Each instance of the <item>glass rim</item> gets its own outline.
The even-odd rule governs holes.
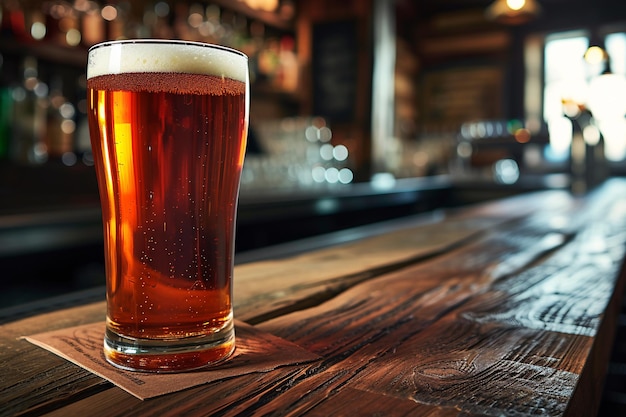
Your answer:
[[[135,39],[110,40],[97,43],[88,48],[87,52],[90,53],[95,49],[122,44],[158,44],[179,45],[198,46],[196,47],[216,49],[235,54],[240,56],[248,60],[248,56],[241,51],[233,48],[218,44],[197,41],[193,41],[178,39],[141,38]]]

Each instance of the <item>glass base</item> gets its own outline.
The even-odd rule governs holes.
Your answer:
[[[178,340],[163,340],[130,338],[119,335],[107,328],[105,333],[104,344],[104,354],[107,361],[117,367],[125,370],[164,373],[169,373],[193,370],[208,367],[224,361],[230,357],[235,349],[235,339],[234,328],[232,324],[216,333]]]

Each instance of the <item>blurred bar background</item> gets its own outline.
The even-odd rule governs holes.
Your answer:
[[[347,0],[216,0],[210,1],[100,0],[1,0],[0,36],[0,265],[3,284],[0,303],[5,307],[104,284],[100,209],[86,121],[85,70],[88,47],[103,40],[134,38],[175,38],[216,43],[241,50],[250,56],[252,87],[250,138],[241,185],[237,248],[238,253],[381,221],[547,188],[561,188],[581,194],[611,176],[623,176],[626,169],[626,2],[619,0]]]

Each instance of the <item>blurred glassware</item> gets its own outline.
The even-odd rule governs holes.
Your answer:
[[[349,150],[344,144],[332,144],[332,131],[322,117],[290,117],[282,119],[262,122],[255,126],[257,135],[262,152],[257,154],[248,154],[245,159],[241,183],[242,189],[266,189],[319,188],[351,184],[354,178],[352,170]]]

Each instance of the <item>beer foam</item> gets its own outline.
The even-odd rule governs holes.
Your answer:
[[[87,79],[103,75],[114,75],[128,73],[181,73],[211,75],[246,82],[248,75],[247,58],[243,53],[224,47],[193,42],[181,41],[147,40],[110,41],[93,47],[89,50],[87,69]]]

